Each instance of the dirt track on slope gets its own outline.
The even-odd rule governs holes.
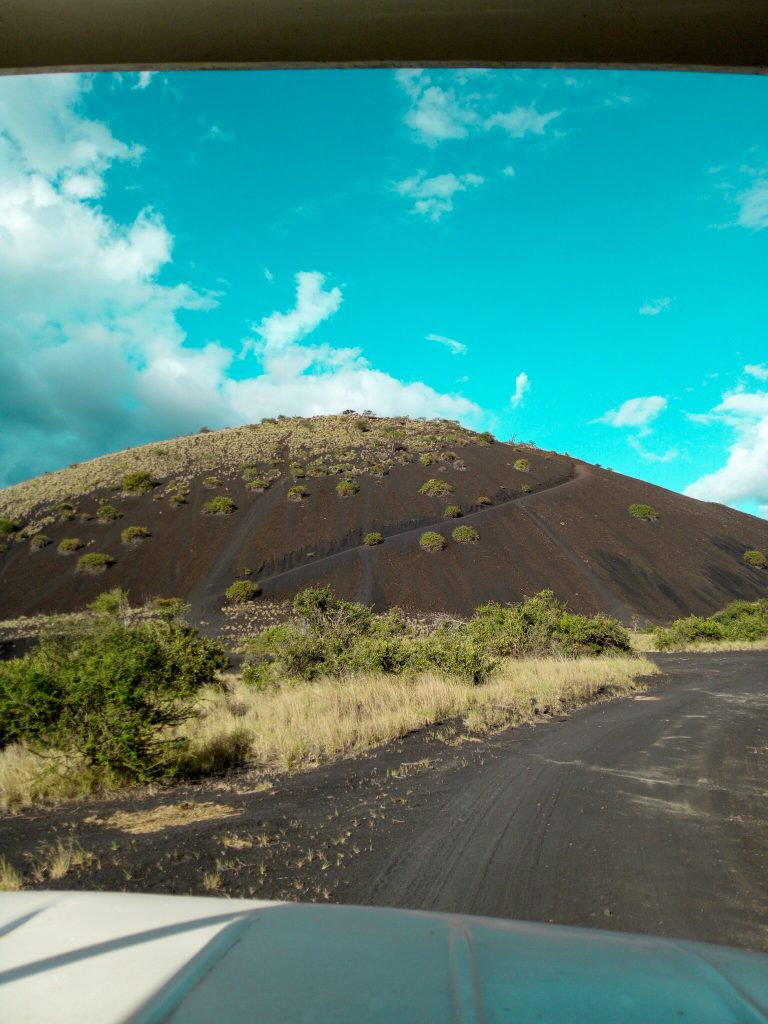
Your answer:
[[[74,837],[91,856],[88,863],[58,881],[42,880],[40,887],[121,889],[160,892],[207,892],[434,909],[623,930],[768,949],[768,652],[655,655],[664,672],[643,695],[586,707],[570,716],[476,740],[442,729],[425,732],[364,756],[266,783],[249,771],[201,784],[0,818],[0,848],[17,867],[28,867],[51,839]]]

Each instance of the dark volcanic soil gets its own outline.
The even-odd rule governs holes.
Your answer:
[[[642,695],[588,707],[570,716],[473,742],[444,729],[416,735],[372,754],[273,782],[272,789],[260,791],[256,775],[245,773],[193,787],[0,818],[0,850],[32,880],[31,867],[45,842],[74,836],[93,859],[58,881],[42,878],[39,887],[125,889],[130,891],[204,893],[401,906],[599,927],[768,949],[768,652],[655,655],[666,674]],[[179,821],[156,832],[131,833],[119,815],[170,806]],[[188,820],[208,804],[209,820]]]
[[[768,593],[768,572],[742,563],[748,548],[768,549],[768,522],[722,506],[704,503],[564,456],[508,446],[470,444],[460,449],[466,471],[444,466],[395,465],[385,477],[360,476],[360,492],[349,499],[336,496],[337,476],[307,479],[310,497],[299,503],[287,501],[287,489],[293,482],[287,471],[264,495],[246,491],[243,481],[229,479],[223,489],[239,507],[231,516],[204,516],[201,507],[211,495],[198,478],[191,486],[188,504],[173,508],[156,493],[137,497],[101,495],[125,512],[119,521],[55,523],[45,528],[53,543],[35,552],[23,541],[0,555],[0,619],[45,612],[77,610],[107,587],[124,586],[135,604],[153,595],[180,596],[192,602],[192,618],[216,633],[221,627],[224,590],[246,568],[263,589],[263,600],[287,598],[308,584],[331,582],[339,595],[383,608],[398,604],[408,610],[467,614],[487,600],[514,601],[549,587],[576,610],[660,622],[693,612],[708,615],[735,598],[755,599]],[[62,556],[55,550],[62,537],[80,537],[85,549],[113,554],[118,564],[100,576],[76,576],[77,555]],[[447,503],[461,505],[464,522],[480,532],[478,544],[456,544],[449,535],[458,521],[442,517]],[[445,551],[430,554],[419,547],[418,537],[427,528],[439,529],[449,541]],[[455,491],[448,497],[434,498],[417,494],[420,486],[431,476],[449,480]],[[146,525],[153,535],[135,547],[122,546],[119,533],[128,525]],[[629,504],[647,502],[659,510],[658,522],[640,522],[629,517]],[[381,531],[385,543],[371,549],[361,544],[365,532]],[[512,464],[522,453],[530,462],[530,473],[520,473]],[[96,494],[81,503],[95,511]],[[478,504],[481,495],[492,499],[489,507]]]

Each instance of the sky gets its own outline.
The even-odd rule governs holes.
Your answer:
[[[768,77],[716,74],[555,70],[384,70],[137,73],[0,78],[0,487],[126,446],[275,416],[357,411],[456,419],[473,428],[555,449],[685,493],[768,516]]]

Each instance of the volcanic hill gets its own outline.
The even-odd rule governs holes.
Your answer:
[[[559,453],[497,440],[446,421],[349,415],[263,420],[260,424],[187,436],[103,457],[0,490],[0,619],[79,609],[108,587],[125,587],[134,604],[155,595],[182,597],[192,605],[191,618],[213,631],[224,621],[225,591],[238,578],[261,587],[253,607],[286,598],[307,585],[328,582],[340,596],[385,608],[396,604],[407,610],[467,614],[486,600],[513,601],[548,587],[577,610],[659,623],[689,613],[710,614],[736,598],[752,600],[768,594],[768,571],[743,563],[745,550],[768,550],[768,522],[717,504],[704,503]],[[443,535],[443,550],[425,551],[419,540],[427,529]],[[634,518],[628,510],[632,504],[649,504],[657,515],[652,521]],[[452,537],[456,526],[473,526],[479,538],[462,544]],[[82,554],[108,555],[106,568],[80,564]]]

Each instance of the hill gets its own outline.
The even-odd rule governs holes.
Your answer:
[[[412,612],[465,614],[488,600],[513,601],[548,587],[583,613],[605,611],[622,619],[661,622],[689,613],[710,614],[736,598],[753,600],[768,593],[768,572],[744,563],[745,550],[768,550],[768,522],[719,505],[701,502],[559,453],[493,439],[460,427],[456,422],[382,418],[351,413],[338,416],[269,420],[255,425],[183,437],[101,457],[0,491],[0,619],[78,609],[110,586],[127,588],[133,603],[158,595],[183,597],[192,605],[192,618],[214,633],[225,626],[225,590],[238,578],[262,589],[248,613],[256,617],[308,584],[330,583],[339,595],[384,608],[397,604]],[[440,550],[424,550],[419,540],[427,529],[441,534],[446,543]],[[657,515],[652,520],[633,518],[628,509],[632,504],[650,505]],[[478,539],[462,543],[452,537],[456,526],[473,527]],[[83,555],[107,555],[104,566],[80,564]],[[381,543],[364,543],[369,533],[381,534]]]

